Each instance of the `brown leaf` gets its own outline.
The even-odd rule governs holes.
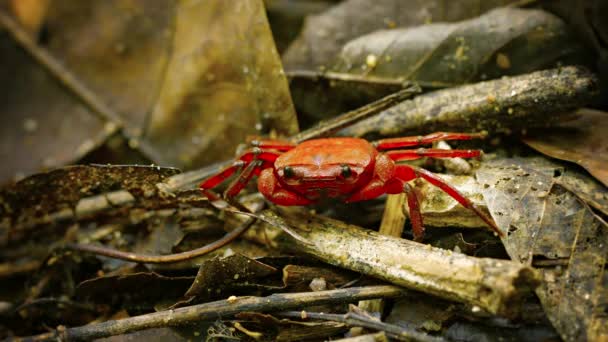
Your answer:
[[[245,140],[245,136],[262,133],[255,126],[275,130],[281,134],[293,134],[298,130],[286,83],[268,25],[265,19],[261,1],[243,1],[227,3],[223,1],[143,2],[113,0],[100,2],[84,2],[75,7],[68,0],[54,10],[50,26],[57,31],[49,46],[57,55],[93,88],[95,92],[123,116],[127,131],[134,137],[141,137],[148,146],[145,150],[156,162],[189,168],[232,156],[237,145]]]
[[[77,160],[103,142],[115,129],[112,124],[98,117],[41,66],[18,46],[5,33],[0,36],[0,100],[2,107],[0,129],[0,159],[5,161],[0,170],[0,183],[38,171],[42,168],[57,167]]]
[[[298,129],[286,81],[265,15],[262,1],[178,1],[175,11],[175,30],[171,57],[165,71],[165,77],[146,129],[145,139],[151,141],[162,162],[189,167],[203,164],[233,156],[236,146],[245,141],[246,136],[263,134],[273,130],[280,135],[288,135],[296,133]]]
[[[186,297],[191,297],[212,298],[222,294],[231,289],[233,283],[237,283],[250,282],[254,279],[259,279],[277,272],[276,268],[270,266],[249,258],[242,255],[237,254],[224,258],[216,258],[203,262],[200,267],[196,278],[189,289],[185,294]]]
[[[608,225],[576,196],[558,183],[559,176],[548,170],[536,168],[534,162],[523,159],[508,159],[485,164],[477,173],[480,183],[484,184],[483,192],[490,211],[498,226],[509,233],[503,240],[506,249],[511,258],[526,264],[537,265],[542,272],[544,280],[536,291],[550,320],[565,341],[588,340],[600,340],[608,337],[608,321],[606,316],[601,314],[608,305],[608,280],[604,271],[607,256]]]
[[[560,60],[565,60],[580,52],[582,47],[574,35],[570,33],[564,22],[554,15],[538,10],[525,10],[513,8],[500,8],[488,12],[479,17],[455,23],[438,23],[409,28],[382,30],[360,37],[345,44],[331,71],[350,73],[370,77],[381,77],[397,79],[403,81],[408,80],[431,86],[452,86],[485,79],[493,79],[505,75],[521,74],[553,66]]]
[[[23,27],[33,36],[37,35],[44,21],[50,0],[11,0],[10,3],[12,11],[15,16]]]
[[[398,27],[411,27],[433,22],[449,22],[461,20],[477,16],[493,8],[515,2],[511,0],[488,0],[484,1],[472,0],[454,1],[432,0],[380,0],[372,2],[365,0],[347,0],[318,15],[308,17],[298,38],[290,46],[283,57],[286,70],[294,70],[298,69],[315,70],[321,66],[326,66],[336,55],[347,41],[360,36],[377,30]]]
[[[175,36],[171,28],[175,14],[175,6],[169,1],[164,0],[148,2],[118,0],[98,1],[85,1],[55,0],[49,10],[47,24],[48,32],[48,50],[93,91],[95,95],[119,114],[129,135],[136,137],[142,135],[149,112],[155,103],[163,81]]]
[[[140,150],[157,163],[188,168],[233,156],[236,147],[246,136],[272,132],[285,135],[296,133],[298,128],[287,85],[265,16],[262,1],[166,1],[142,2],[123,0],[78,2],[58,0],[49,9],[43,46],[31,39],[3,12],[2,22],[29,53],[36,56],[41,65],[30,58],[6,36],[0,38],[2,70],[0,77],[6,88],[2,99],[7,113],[0,132],[0,157],[14,162],[0,172],[0,179],[11,179],[17,174],[29,174],[43,167],[54,167],[75,161],[99,145],[120,128],[129,140],[129,146]]]
[[[542,153],[554,158],[570,161],[578,164],[585,168],[591,174],[608,187],[608,135],[608,113],[589,109],[582,109],[577,111],[577,118],[553,128],[532,131],[522,140],[528,145]]]

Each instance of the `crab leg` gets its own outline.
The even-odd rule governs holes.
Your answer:
[[[408,204],[410,221],[412,226],[412,231],[414,236],[414,240],[419,242],[423,239],[425,228],[424,230],[423,219],[420,210],[419,203],[417,195],[412,187],[407,183],[403,183],[403,190],[407,197],[407,202]]]
[[[423,178],[433,185],[436,186],[453,198],[466,208],[473,211],[478,216],[496,233],[501,237],[504,236],[503,232],[497,227],[494,221],[483,212],[473,203],[455,188],[441,179],[440,177],[427,170],[409,165],[397,165],[396,169],[405,168],[412,170],[417,178]],[[408,170],[407,173],[412,172]]]
[[[419,159],[424,157],[441,158],[452,158],[456,157],[467,158],[479,157],[482,153],[481,150],[455,150],[433,149],[429,149],[419,148],[421,149],[409,150],[393,150],[384,153],[392,159],[396,161],[408,160],[412,160]]]
[[[443,140],[469,140],[479,138],[483,138],[487,135],[484,133],[462,133],[440,132],[436,132],[425,136],[415,136],[394,138],[382,139],[371,143],[380,151],[391,149],[417,146]]]
[[[247,185],[255,173],[254,171],[262,166],[263,162],[260,160],[252,160],[244,169],[229,185],[226,189],[223,194],[224,198],[229,202]]]
[[[244,152],[233,165],[227,167],[215,175],[208,178],[201,183],[199,187],[203,191],[214,188],[233,175],[239,169],[243,167],[247,170],[250,164],[257,164],[247,172],[258,175],[263,168],[274,162],[280,153],[261,149],[256,147],[256,148],[251,149]],[[228,192],[231,186],[236,188],[235,190],[231,190],[230,195],[237,189],[239,190],[231,196],[235,196],[246,184],[245,185],[231,184],[226,191]],[[246,175],[246,179],[248,182],[250,180],[252,175]],[[237,180],[244,179],[241,175]],[[260,161],[260,163],[254,162],[255,161]]]

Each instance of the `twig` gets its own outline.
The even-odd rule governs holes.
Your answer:
[[[357,83],[372,84],[388,85],[401,86],[408,85],[408,81],[404,79],[384,77],[359,75],[339,72],[325,71],[301,70],[291,70],[284,72],[288,78],[303,78],[315,80],[322,78],[332,81],[357,82]]]
[[[307,130],[301,132],[287,139],[298,143],[306,140],[330,135],[338,131],[343,128],[370,117],[409,98],[414,94],[420,91],[419,87],[412,85],[402,90],[384,97],[369,104],[346,113],[329,120],[319,123],[315,126]]]
[[[345,314],[329,314],[313,312],[306,312],[307,319],[314,319],[341,322],[351,326],[357,326],[375,330],[385,332],[387,336],[402,341],[434,341],[432,342],[444,341],[444,339],[432,336],[409,329],[403,328],[399,326],[371,319],[355,312],[349,312]],[[282,312],[274,313],[272,314],[279,317],[294,318],[302,318],[302,312],[296,312],[290,311],[288,312]]]
[[[476,306],[493,314],[512,316],[517,314],[523,298],[537,286],[540,280],[537,272],[530,267],[513,261],[473,257],[403,239],[387,236],[335,220],[306,213],[290,213],[282,209],[280,217],[269,209],[259,213],[267,220],[274,220],[290,226],[312,244],[303,244],[269,225],[258,226],[255,230],[266,229],[272,245],[284,251],[305,253],[327,263],[388,281],[395,284],[448,299],[466,303]]]
[[[79,244],[69,243],[62,246],[67,249],[71,250],[91,253],[116,259],[141,263],[157,264],[170,263],[174,263],[192,259],[207,254],[224,246],[230,243],[247,231],[255,221],[255,218],[250,217],[236,228],[229,232],[221,238],[211,243],[196,249],[180,253],[165,255],[157,255],[141,254],[130,252],[125,252],[108,247],[86,244]]]
[[[58,329],[52,332],[30,337],[8,339],[4,341],[40,341],[63,340],[68,341],[89,340],[128,333],[136,331],[160,327],[171,327],[184,325],[202,321],[210,321],[228,317],[243,311],[268,312],[304,308],[309,306],[351,302],[363,299],[378,298],[393,298],[402,296],[406,292],[399,287],[387,285],[374,286],[324,291],[299,293],[275,294],[265,297],[245,297],[227,300],[223,300],[165,311],[136,316],[120,320],[114,320],[79,327]]]

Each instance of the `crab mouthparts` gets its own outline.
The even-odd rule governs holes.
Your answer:
[[[305,177],[301,178],[301,181],[304,182],[308,183],[323,182],[331,182],[336,180],[337,178],[333,176],[328,176],[322,177],[316,176],[314,177]]]

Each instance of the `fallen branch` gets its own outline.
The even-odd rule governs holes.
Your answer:
[[[342,130],[339,134],[347,136],[390,136],[414,134],[444,130],[461,131],[477,131],[502,132],[507,133],[537,126],[543,127],[550,123],[560,121],[567,112],[589,103],[598,91],[596,78],[585,69],[576,67],[566,67],[535,72],[515,77],[509,77],[426,93],[392,107],[373,117]]]
[[[539,276],[535,270],[520,263],[504,260],[473,257],[399,238],[382,235],[378,233],[331,219],[307,214],[281,212],[281,217],[268,209],[259,214],[263,220],[274,225],[262,224],[255,227],[257,236],[265,236],[258,229],[265,229],[271,244],[284,251],[305,253],[330,264],[378,278],[401,286],[476,306],[490,313],[509,317],[517,315],[521,301],[539,282]],[[310,244],[305,244],[288,236],[275,226],[289,225]]]
[[[9,339],[4,341],[53,341],[57,340],[68,341],[89,340],[128,333],[152,328],[180,326],[202,321],[209,321],[229,317],[237,313],[244,311],[267,312],[300,309],[310,306],[340,303],[349,303],[359,300],[375,298],[394,298],[404,295],[406,291],[396,286],[382,285],[315,292],[276,294],[265,297],[245,297],[223,300],[165,311],[136,316],[120,320],[112,320],[100,323],[71,328],[60,328],[52,332],[29,337]]]

